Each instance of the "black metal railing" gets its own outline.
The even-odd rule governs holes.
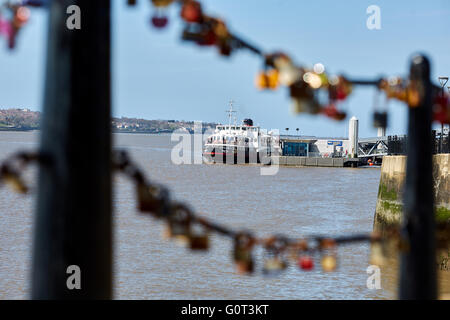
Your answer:
[[[407,137],[406,135],[402,135],[398,136],[397,135],[393,136],[388,136],[387,147],[388,145],[388,155],[405,155],[406,153],[406,149]]]
[[[449,132],[445,132],[442,134],[434,130],[432,132],[432,150],[433,154],[441,154],[450,153],[450,136]],[[406,149],[407,141],[407,135],[395,135],[393,136],[388,136],[387,147],[388,145],[388,155],[406,155],[407,151]]]

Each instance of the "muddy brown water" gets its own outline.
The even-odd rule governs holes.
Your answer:
[[[208,217],[235,228],[246,228],[257,231],[257,235],[283,234],[291,236],[320,235],[340,235],[371,231],[372,227],[380,173],[379,169],[323,168],[280,168],[275,176],[261,176],[259,166],[239,165],[175,165],[170,160],[173,143],[167,135],[114,134],[114,147],[128,150],[131,156],[153,180],[167,184],[177,199],[189,202],[196,211]],[[118,299],[386,299],[395,298],[397,269],[394,262],[381,272],[382,288],[378,290],[367,289],[369,244],[363,243],[339,247],[337,272],[325,273],[318,268],[308,272],[300,271],[294,263],[280,276],[268,278],[259,273],[250,277],[235,274],[231,258],[231,241],[215,234],[211,240],[211,250],[207,253],[193,253],[161,237],[164,227],[158,222],[136,212],[134,185],[123,176],[114,175],[114,297]],[[35,195],[19,195],[2,186],[0,192],[0,299],[29,299],[32,226]],[[31,150],[37,147],[39,132],[0,132],[0,160],[17,150]],[[26,171],[26,178],[32,186],[36,184],[36,169]],[[261,260],[257,259],[257,268],[261,266]]]

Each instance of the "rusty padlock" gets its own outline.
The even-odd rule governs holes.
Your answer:
[[[236,265],[237,272],[240,274],[249,274],[253,273],[254,269],[254,263],[252,254],[252,250],[254,245],[254,239],[249,232],[241,232],[236,234],[234,238],[234,243],[233,258]]]
[[[138,205],[138,209],[143,212],[148,212],[152,213],[156,218],[168,217],[169,211],[169,201],[170,201],[168,189],[164,186],[152,184],[153,185],[148,185],[143,182],[137,184]]]
[[[209,236],[207,231],[205,227],[204,226],[196,225],[192,225],[190,232],[189,239],[190,249],[193,250],[203,251],[209,249]]]
[[[165,237],[175,239],[179,244],[184,245],[188,243],[191,232],[191,218],[192,214],[189,208],[183,204],[175,203],[170,208],[170,213],[168,219],[168,225],[165,233]]]
[[[15,192],[24,194],[28,192],[28,188],[25,184],[21,178],[18,173],[12,170],[11,170],[8,166],[4,165],[0,168],[0,183],[2,180],[12,188]]]

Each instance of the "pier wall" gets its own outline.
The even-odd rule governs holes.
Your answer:
[[[311,157],[289,156],[279,156],[279,166],[303,166],[326,167],[344,167],[348,161],[356,161],[355,159],[341,158],[331,158]]]
[[[376,229],[381,228],[385,225],[394,225],[399,223],[401,219],[403,207],[403,187],[405,178],[406,164],[406,156],[384,156],[382,164],[378,196],[374,221],[374,226]],[[433,171],[436,217],[436,221],[440,224],[450,225],[450,177],[449,172],[450,158],[450,154],[439,154],[433,156]]]

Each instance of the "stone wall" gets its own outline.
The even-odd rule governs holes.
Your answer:
[[[406,160],[406,156],[384,156],[382,165],[379,188],[374,224],[375,228],[385,225],[399,224],[402,216],[402,210],[403,186],[405,178]],[[450,225],[450,177],[449,172],[450,158],[450,154],[433,155],[433,171],[435,198],[436,219],[439,224]]]
[[[345,158],[326,158],[310,157],[288,156],[279,156],[279,166],[304,166],[327,167],[344,167]]]

